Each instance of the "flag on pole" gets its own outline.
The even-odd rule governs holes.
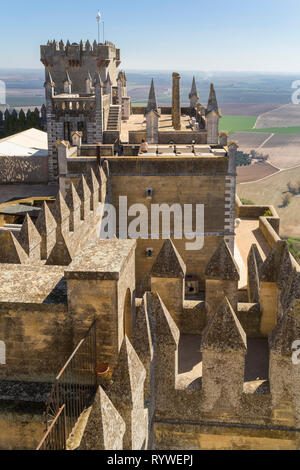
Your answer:
[[[98,23],[100,24],[101,20],[101,14],[99,9],[98,12],[98,13],[96,18]]]

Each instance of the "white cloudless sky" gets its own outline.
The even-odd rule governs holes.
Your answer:
[[[97,36],[96,14],[99,8],[105,25],[105,39],[115,43],[121,49],[122,67],[126,69],[163,69],[223,71],[248,71],[294,73],[300,71],[300,0],[215,0],[211,2],[204,0],[118,0],[102,2],[98,0],[53,0],[49,2],[16,0],[12,2],[1,0],[0,13],[0,68],[38,68],[42,66],[39,60],[39,45],[53,39],[75,42],[88,39],[92,42]]]

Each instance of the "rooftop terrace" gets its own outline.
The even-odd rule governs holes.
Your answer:
[[[121,139],[122,141],[127,142],[128,140],[129,131],[146,131],[146,120],[144,114],[132,114],[127,122],[122,122]],[[159,120],[159,131],[175,131],[175,130],[172,124],[172,115],[162,114]],[[191,124],[191,120],[190,116],[181,116],[181,131],[192,131],[193,129]]]

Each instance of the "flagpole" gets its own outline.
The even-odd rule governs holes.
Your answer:
[[[98,14],[97,14],[96,18],[98,25],[98,45],[100,42],[100,29],[101,17],[100,10],[98,10]]]

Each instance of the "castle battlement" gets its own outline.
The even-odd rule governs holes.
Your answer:
[[[46,67],[53,66],[56,57],[66,57],[70,62],[70,66],[73,61],[80,63],[84,57],[91,56],[89,57],[94,57],[98,60],[111,60],[120,61],[120,49],[117,49],[115,45],[110,42],[100,43],[98,44],[95,40],[92,45],[88,40],[85,44],[84,42],[70,44],[69,40],[66,44],[62,41],[58,42],[54,40],[47,43],[47,45],[41,45],[40,49],[41,51],[41,61]]]
[[[207,108],[200,104],[194,78],[190,95],[190,106],[182,108],[180,101],[180,74],[173,73],[172,107],[158,107],[152,80],[147,108],[132,107],[126,93],[126,73],[117,71],[121,54],[112,43],[58,43],[54,40],[41,47],[41,59],[45,66],[45,87],[50,181],[57,185],[56,198],[43,203],[42,209],[21,219],[5,219],[0,234],[0,406],[0,448],[33,448],[39,443],[46,448],[125,450],[159,449],[295,449],[300,447],[300,366],[295,359],[295,346],[300,340],[300,267],[289,251],[287,242],[280,239],[280,220],[273,206],[244,206],[236,196],[236,166],[238,145],[219,132],[220,111],[215,90],[211,84]],[[44,431],[45,392],[54,383],[47,404],[47,424],[54,424],[41,442]],[[196,221],[186,221],[185,209],[188,204],[196,214]],[[178,236],[178,224],[185,227]],[[182,209],[180,223],[177,208]]]

